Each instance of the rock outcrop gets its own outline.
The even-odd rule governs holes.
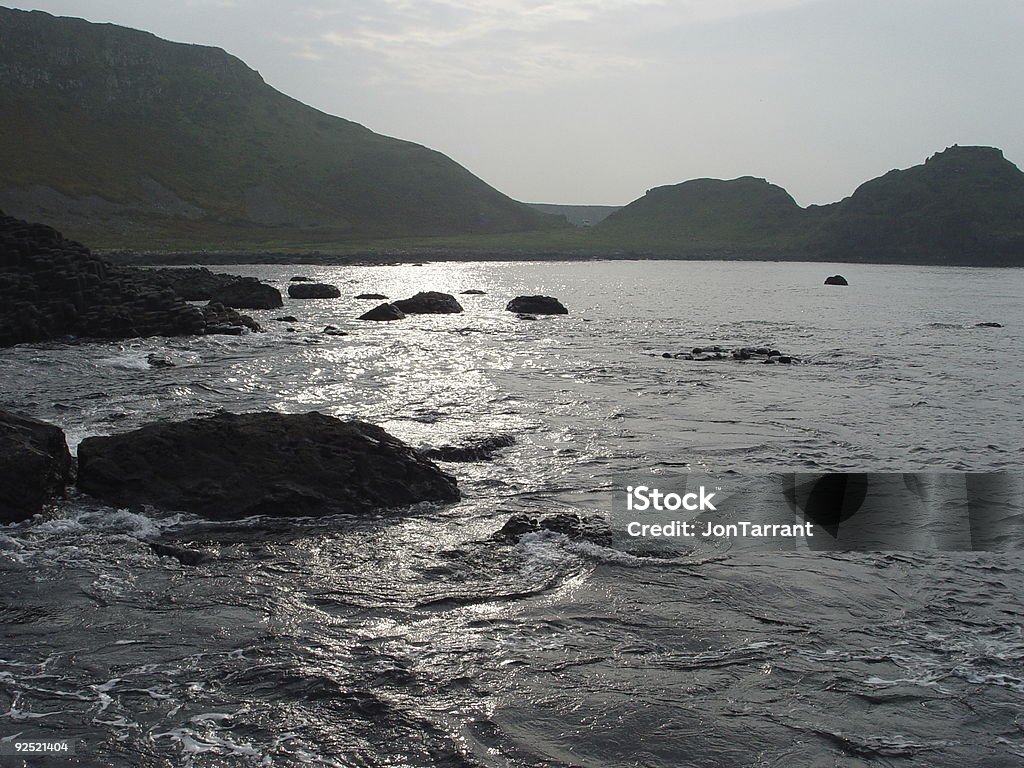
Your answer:
[[[429,291],[418,293],[407,299],[393,301],[396,307],[406,314],[450,314],[463,312],[463,308],[452,295],[434,291]]]
[[[519,296],[510,301],[506,307],[507,311],[523,314],[568,314],[568,310],[561,303],[558,299],[547,296],[533,295],[535,296]]]
[[[218,301],[226,306],[237,309],[275,309],[283,306],[283,299],[281,293],[277,289],[254,278],[246,277],[240,277],[214,293],[212,299]]]
[[[391,321],[403,319],[407,316],[398,307],[393,304],[387,303],[383,303],[365,313],[359,317],[360,320],[377,321]]]
[[[569,538],[583,540],[603,546],[610,546],[612,542],[612,530],[607,520],[599,515],[586,516],[569,513],[559,513],[542,517],[531,516],[524,513],[517,513],[512,516],[499,531],[491,537],[499,541],[514,542],[526,534],[546,531],[563,534]]]
[[[288,517],[368,512],[381,508],[401,507],[421,502],[452,502],[459,498],[456,480],[404,443],[378,427],[358,421],[345,422],[316,412],[291,415],[270,413],[224,414],[178,422],[158,422],[128,433],[84,439],[79,447],[79,489],[115,506],[151,505],[162,510],[192,512],[213,519],[234,519],[257,515]]]
[[[26,222],[0,214],[0,346],[51,340],[66,336],[93,338],[122,338],[200,334],[206,331],[207,321],[202,310],[189,304],[180,294],[154,280],[149,270],[113,266],[77,242],[64,239],[58,231],[44,225]]]
[[[47,340],[67,335],[110,338],[201,333],[206,325],[202,313],[172,291],[149,283],[141,271],[115,268],[77,242],[66,240],[55,230],[44,225],[29,223],[0,214],[0,346]]]
[[[10,523],[25,520],[42,511],[44,504],[52,498],[63,493],[71,472],[71,459],[63,431],[55,425],[0,410],[0,523]]]
[[[501,435],[476,439],[459,446],[447,445],[422,451],[423,455],[429,459],[450,462],[477,462],[490,461],[499,450],[512,446],[515,442],[515,438],[510,435]]]
[[[321,283],[297,282],[288,286],[288,294],[290,298],[299,299],[328,299],[337,298],[341,296],[340,290],[337,286]]]

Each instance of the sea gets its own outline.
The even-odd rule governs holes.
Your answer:
[[[286,288],[294,275],[337,284],[340,300],[286,300],[284,309],[251,312],[267,331],[245,335],[28,344],[0,350],[0,406],[56,423],[65,430],[73,453],[83,437],[128,431],[146,423],[230,411],[318,412],[375,423],[417,448],[458,445],[497,435],[515,439],[489,461],[441,464],[458,478],[462,501],[355,517],[211,522],[173,511],[111,508],[75,492],[29,522],[0,527],[0,747],[25,739],[70,740],[76,754],[43,758],[0,754],[3,766],[329,766],[817,768],[827,766],[915,768],[1024,766],[1024,564],[1020,508],[1007,496],[1006,513],[982,546],[891,545],[875,551],[743,546],[723,537],[656,552],[617,536],[611,546],[542,530],[508,542],[492,538],[512,515],[610,515],[622,484],[697,473],[724,488],[764,485],[781,476],[846,473],[1005,477],[1018,490],[1024,464],[1024,270],[724,261],[594,261],[590,262],[445,262],[388,266],[245,265],[222,268]],[[457,294],[466,312],[373,324],[356,318],[376,303],[353,298],[364,291],[402,298],[427,289]],[[789,365],[676,357],[693,349],[764,345],[796,359]],[[504,308],[512,296],[557,296],[570,314],[523,319]],[[155,553],[154,541],[198,553],[193,563]],[[847,277],[849,287],[822,285],[835,272]],[[929,525],[944,526],[941,504]]]

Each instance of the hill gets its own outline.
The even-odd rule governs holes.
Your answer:
[[[835,205],[809,210],[813,250],[825,260],[944,264],[1024,265],[1024,174],[995,147],[953,146],[928,158],[925,163],[905,170],[893,170],[860,186],[852,195]]]
[[[323,113],[273,90],[254,70],[220,49],[165,41],[143,31],[0,7],[0,98],[4,116],[0,124],[0,207],[22,218],[46,221],[94,245],[160,247],[279,242],[334,242],[376,238],[503,233],[558,226],[558,222],[498,192],[444,155],[416,144],[381,136],[356,123]]]
[[[766,257],[834,261],[991,266],[1024,266],[1024,174],[996,148],[953,146],[930,157],[924,164],[891,172],[862,184],[851,196],[833,205],[801,208],[785,190],[762,179],[745,177],[729,181],[700,179],[653,189],[594,228],[592,247],[617,247],[654,255],[688,257],[761,258]]]
[[[804,211],[785,190],[765,180],[748,176],[732,180],[696,179],[678,184],[651,189],[643,196],[607,218],[595,228],[595,234],[602,243],[639,250],[672,251],[739,256],[764,251],[789,251],[800,234]]]

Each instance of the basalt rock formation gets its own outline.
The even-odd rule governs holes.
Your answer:
[[[72,462],[63,431],[54,425],[0,410],[0,523],[19,522],[41,512],[45,503],[55,496],[62,494],[70,476]]]
[[[421,502],[450,502],[460,498],[455,479],[410,447],[378,427],[358,421],[342,421],[320,413],[288,414],[268,413],[224,414],[178,422],[157,422],[128,433],[84,439],[79,447],[79,489],[110,504],[121,506],[151,505],[163,510],[192,512],[213,519],[235,519],[258,515],[290,517],[369,512],[375,509],[401,507]]]

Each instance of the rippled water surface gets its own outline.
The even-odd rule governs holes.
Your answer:
[[[449,464],[464,494],[461,503],[368,519],[213,524],[185,516],[111,509],[76,496],[28,524],[0,528],[0,739],[20,734],[85,739],[80,765],[695,766],[1006,766],[1024,764],[1024,636],[1021,629],[1024,564],[1018,552],[849,554],[733,552],[721,546],[666,559],[534,533],[513,546],[488,540],[514,511],[608,513],[612,486],[625,474],[685,471],[751,476],[771,471],[1022,471],[1024,271],[771,263],[600,262],[587,264],[475,263],[385,267],[240,267],[283,288],[295,273],[337,283],[345,297],[330,301],[289,301],[283,310],[253,313],[268,332],[238,337],[31,345],[0,351],[0,405],[61,424],[74,447],[85,436],[127,430],[152,420],[231,410],[320,411],[377,423],[412,444],[427,447],[506,433],[517,440],[491,463]],[[365,291],[401,298],[420,290],[462,291],[471,287],[488,293],[459,297],[467,312],[377,325],[354,320],[375,303],[346,298]],[[769,345],[801,359],[793,366],[675,360],[661,355],[713,345]],[[572,314],[529,321],[503,310],[512,295],[558,295]],[[154,540],[201,550],[203,561],[191,566],[153,553]],[[838,271],[850,278],[849,288],[824,287],[823,277]],[[175,367],[151,368],[149,354],[168,358]],[[349,331],[345,337],[323,335],[326,324]]]

